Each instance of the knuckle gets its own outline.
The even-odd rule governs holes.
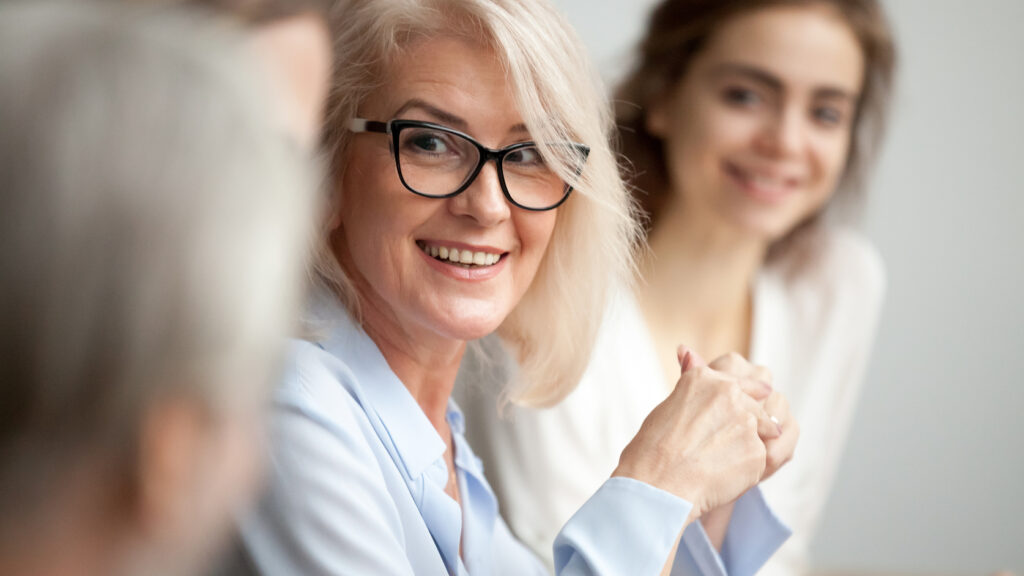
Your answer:
[[[692,372],[692,376],[695,380],[702,381],[707,380],[710,374],[711,370],[706,366],[701,366],[691,369],[688,373]]]
[[[754,414],[747,413],[743,419],[743,423],[746,431],[756,433],[758,428],[759,423],[757,418]]]
[[[732,403],[738,405],[744,394],[743,390],[737,382],[734,381],[730,381],[725,383],[726,392],[727,396]]]

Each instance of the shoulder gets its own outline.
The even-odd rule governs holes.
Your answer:
[[[241,533],[247,552],[263,574],[297,574],[322,573],[325,566],[344,566],[353,573],[407,573],[402,526],[403,519],[388,479],[395,474],[366,414],[357,398],[358,383],[344,362],[310,341],[292,340],[289,345],[280,385],[275,393],[270,430],[271,441],[265,490],[256,507],[242,519]],[[357,532],[349,529],[354,524],[361,526]]]
[[[358,383],[353,373],[342,359],[329,353],[312,341],[293,339],[288,342],[280,383],[275,393],[275,404],[284,404],[326,408],[334,406],[350,404],[355,398],[353,392]]]
[[[823,300],[832,306],[845,304],[869,312],[877,311],[883,300],[886,287],[886,275],[883,260],[876,247],[860,233],[850,228],[835,226],[824,229],[807,240],[804,245],[795,247],[769,266],[769,274],[774,276],[784,284],[786,291],[794,297],[815,300]]]
[[[282,450],[295,451],[300,448],[311,452],[348,450],[361,456],[350,461],[355,463],[370,452],[376,436],[360,398],[360,383],[344,361],[321,348],[315,343],[303,340],[293,340],[289,343],[280,383],[274,395],[273,414],[275,445]]]
[[[838,227],[829,230],[824,234],[822,259],[820,263],[822,275],[866,295],[874,295],[880,301],[885,290],[886,280],[884,264],[881,256],[876,247],[863,235],[851,229]]]

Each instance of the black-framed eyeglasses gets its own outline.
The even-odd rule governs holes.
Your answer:
[[[356,133],[369,132],[391,135],[390,145],[400,180],[406,188],[417,195],[433,198],[448,198],[459,194],[468,189],[488,160],[494,159],[502,192],[510,203],[525,210],[542,211],[554,209],[567,199],[573,189],[544,160],[536,142],[521,142],[499,149],[487,148],[468,135],[445,126],[423,121],[396,119],[384,122],[356,118],[350,122],[349,130]],[[557,143],[547,147],[571,162],[577,176],[581,173],[590,150],[587,146],[577,143]]]

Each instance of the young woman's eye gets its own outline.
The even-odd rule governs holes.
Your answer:
[[[759,94],[752,90],[740,87],[731,87],[724,90],[723,96],[725,101],[730,104],[742,107],[749,107],[759,104],[762,100]]]
[[[835,107],[825,106],[821,106],[813,109],[812,113],[814,118],[819,124],[827,126],[839,126],[844,122],[845,117],[842,111]]]

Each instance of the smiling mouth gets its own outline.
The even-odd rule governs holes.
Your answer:
[[[437,260],[451,265],[455,265],[465,268],[485,268],[496,265],[507,253],[496,253],[481,251],[474,251],[436,244],[428,244],[417,240],[417,246],[426,254]]]
[[[776,199],[796,190],[798,179],[790,177],[765,174],[741,168],[728,162],[725,167],[727,173],[754,195],[766,199]]]

